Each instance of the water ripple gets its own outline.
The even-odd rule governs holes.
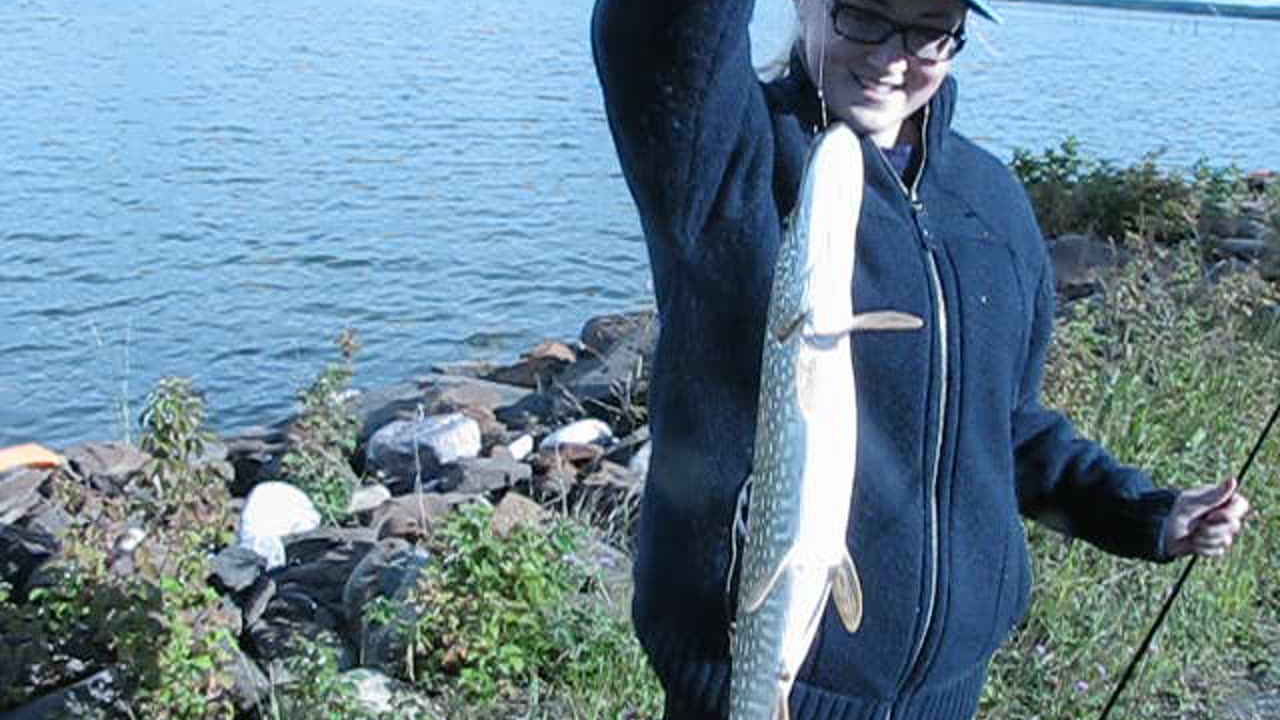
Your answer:
[[[591,0],[532,0],[534,5],[482,0],[465,14],[450,4],[399,0],[297,0],[286,4],[231,0],[172,13],[124,0],[101,0],[60,16],[14,2],[0,7],[0,60],[10,71],[1,89],[0,151],[9,163],[0,181],[0,280],[9,293],[0,323],[18,328],[0,366],[0,447],[21,432],[52,443],[116,434],[121,401],[138,408],[150,384],[163,374],[191,374],[208,394],[213,422],[220,427],[270,422],[291,409],[294,390],[334,357],[333,336],[347,324],[357,328],[365,345],[358,383],[395,381],[439,362],[512,356],[544,337],[574,337],[589,314],[650,305],[652,293],[640,224],[615,158],[584,33]],[[1280,25],[1201,21],[1197,31],[1173,18],[1008,4],[1009,24],[982,30],[1000,57],[977,44],[956,62],[962,96],[957,123],[1006,157],[1016,145],[1043,148],[1074,131],[1086,146],[1121,161],[1157,143],[1280,168],[1280,140],[1271,129],[1280,95],[1270,64]],[[1234,103],[1231,113],[1202,113],[1206,76]],[[1113,70],[1116,57],[1144,70],[1143,84]],[[1093,51],[1065,56],[1054,48],[1083,46]],[[526,33],[531,14],[540,18],[538,33]],[[788,0],[760,0],[763,13]]]

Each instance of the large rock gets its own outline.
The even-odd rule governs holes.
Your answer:
[[[238,593],[252,587],[266,570],[266,559],[251,549],[240,546],[229,546],[215,555],[211,563],[210,572],[211,583],[222,592]]]
[[[131,717],[124,712],[123,693],[117,682],[117,671],[107,667],[71,685],[45,695],[14,710],[0,714],[0,720],[46,720],[50,718],[75,717],[118,718]]]
[[[390,491],[383,485],[374,484],[357,488],[352,494],[345,512],[353,515],[368,512],[376,509],[392,497]]]
[[[362,627],[362,636],[364,640],[362,659],[364,665],[392,670],[403,662],[411,633],[422,609],[416,593],[422,574],[430,559],[422,549],[414,547],[396,559],[395,564],[387,568],[388,572],[384,579],[395,584],[395,590],[381,596],[387,598],[386,612],[371,613],[367,605]],[[372,600],[372,595],[365,603]]]
[[[1101,280],[1105,272],[1124,261],[1115,246],[1087,235],[1065,234],[1049,241],[1049,251],[1054,267],[1057,294],[1068,300],[1083,298],[1098,292],[1102,286]]]
[[[612,314],[594,317],[585,323],[580,334],[580,339],[584,346],[597,355],[608,351],[622,338],[639,333],[656,332],[658,325],[656,311],[649,309],[620,314]]]
[[[362,393],[358,411],[361,422],[360,441],[362,445],[383,426],[398,420],[411,420],[423,417],[457,412],[470,408],[487,410],[491,413],[502,407],[514,404],[529,393],[527,389],[465,376],[432,373],[412,382],[398,383],[371,389]]]
[[[299,639],[305,638],[311,640],[327,636],[338,636],[342,630],[343,622],[331,609],[298,589],[282,589],[269,602],[261,618],[250,626],[247,632],[252,653],[260,661],[270,661],[285,657],[297,651]]]
[[[70,467],[94,489],[111,495],[120,494],[128,487],[144,478],[151,460],[150,455],[133,446],[119,443],[87,443],[69,448],[65,453]]]
[[[552,449],[565,445],[578,444],[595,444],[603,446],[608,446],[614,443],[613,432],[609,425],[600,420],[593,418],[587,418],[569,424],[560,428],[546,436],[539,444],[539,450]]]
[[[423,549],[397,538],[386,538],[363,557],[351,573],[343,589],[342,601],[353,643],[363,663],[380,667],[392,660],[391,652],[398,648],[403,648],[405,627],[388,629],[385,616],[371,610],[370,603],[378,598],[385,598],[392,603],[394,614],[399,620],[406,620],[416,616],[413,608],[403,607],[430,560],[428,553]]]
[[[1270,251],[1272,244],[1270,240],[1257,238],[1243,237],[1219,237],[1215,236],[1210,238],[1209,243],[1210,247],[1221,255],[1229,257],[1233,257],[1251,261],[1261,259]]]
[[[456,498],[435,493],[411,493],[391,499],[374,511],[371,527],[376,533],[379,539],[393,537],[414,541],[429,537],[449,515],[458,502]]]
[[[512,404],[498,408],[495,417],[507,427],[528,433],[540,433],[546,425],[553,423],[561,415],[567,418],[581,414],[581,409],[568,403],[564,400],[557,402],[556,395],[551,392],[537,392],[528,394]]]
[[[257,426],[240,430],[223,438],[227,450],[228,460],[233,469],[234,478],[228,485],[228,489],[234,497],[245,497],[259,482],[280,477],[282,459],[288,448],[286,431],[283,425],[274,427]]]
[[[491,458],[470,458],[446,465],[441,468],[439,481],[431,490],[456,493],[463,495],[477,495],[503,490],[528,481],[532,476],[532,468],[527,464],[513,460]]]
[[[484,408],[496,412],[499,408],[513,404],[528,394],[528,389],[494,382],[443,375],[429,375],[419,379],[425,401],[424,412],[429,415],[452,411],[468,407]]]
[[[0,474],[0,524],[13,524],[25,517],[45,500],[41,491],[49,476],[49,471],[24,468],[20,468]]]
[[[499,536],[508,536],[518,528],[537,529],[549,518],[549,513],[536,502],[518,493],[507,493],[494,510],[491,520],[492,530]]]
[[[273,578],[278,587],[277,594],[282,595],[291,590],[299,591],[323,606],[336,616],[345,618],[342,602],[343,589],[350,575],[361,560],[377,543],[374,531],[368,528],[325,528],[286,539],[286,550],[289,561],[288,566],[275,573]]]
[[[361,667],[352,669],[342,674],[342,679],[350,684],[354,691],[354,700],[364,712],[375,714],[388,714],[394,710],[395,684],[391,678],[375,670]]]
[[[259,665],[245,654],[236,643],[231,642],[222,644],[223,650],[228,654],[222,669],[231,679],[231,699],[234,706],[239,712],[247,714],[258,708],[263,707],[271,690],[271,683]]]
[[[496,382],[528,388],[540,388],[546,385],[550,379],[577,360],[577,352],[562,342],[550,340],[541,343],[523,355],[520,361],[511,365],[499,367],[485,377]]]
[[[561,392],[562,403],[581,405],[587,412],[594,413],[606,407],[613,408],[621,404],[620,394],[634,391],[645,384],[658,335],[658,323],[652,322],[637,327],[615,339],[605,350],[587,355],[558,376],[554,383]]]
[[[380,471],[390,478],[393,490],[406,490],[435,477],[443,465],[462,459],[479,456],[482,447],[480,426],[474,420],[459,413],[417,419],[394,421],[376,432],[369,440],[366,456],[366,471]]]
[[[239,524],[237,544],[255,551],[266,559],[268,569],[284,565],[285,558],[282,541],[285,536],[310,531],[320,526],[321,516],[307,495],[297,487],[283,482],[270,481],[258,484],[250,494],[241,513]]]
[[[0,579],[15,589],[18,599],[24,599],[41,566],[56,556],[61,547],[54,536],[37,530],[23,528],[7,524],[0,524]]]

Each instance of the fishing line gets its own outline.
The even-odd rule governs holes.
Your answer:
[[[1106,720],[1126,687],[1136,668],[1148,649],[1156,633],[1166,618],[1173,603],[1179,595],[1187,579],[1199,560],[1199,555],[1193,555],[1184,568],[1165,601],[1158,615],[1129,664],[1098,720]],[[1236,477],[1238,491],[1261,448],[1280,415],[1280,405],[1278,405],[1266,424],[1246,460],[1240,472]]]
[[[829,122],[825,100],[824,79],[825,63],[828,36],[829,30],[827,26],[826,12],[822,13],[821,40],[821,48],[818,73],[818,83],[817,92],[820,103],[821,119],[823,129],[828,126]]]

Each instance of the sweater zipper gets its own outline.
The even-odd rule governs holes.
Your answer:
[[[909,683],[918,670],[927,638],[932,629],[936,607],[940,552],[938,491],[948,391],[947,310],[936,257],[933,250],[926,245],[925,251],[930,285],[935,297],[937,338],[939,350],[939,390],[937,402],[937,429],[934,439],[934,456],[927,489],[927,498],[930,520],[929,550],[931,573],[924,623],[908,666],[907,683]],[[913,222],[919,235],[927,240],[930,231],[919,221],[924,206],[918,195],[918,187],[928,160],[928,132],[930,109],[926,104],[921,135],[921,163],[909,190],[895,171],[893,175],[910,203]],[[893,720],[894,708],[892,704],[885,713],[885,720]]]

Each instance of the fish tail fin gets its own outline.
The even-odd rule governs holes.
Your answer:
[[[850,633],[856,632],[862,622],[863,606],[863,596],[859,577],[852,557],[846,549],[840,563],[832,568],[832,596],[841,621]]]

